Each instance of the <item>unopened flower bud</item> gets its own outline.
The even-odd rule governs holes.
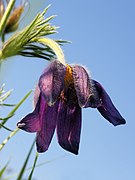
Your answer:
[[[11,14],[8,19],[5,29],[5,33],[13,32],[13,31],[17,30],[19,24],[19,20],[21,16],[23,11],[24,11],[24,7],[25,6],[21,5],[15,9]]]
[[[5,9],[4,4],[2,0],[0,0],[0,22],[1,20],[1,19],[3,16]]]
[[[19,6],[18,4],[18,7],[14,6],[12,11],[11,12],[10,16],[9,16],[5,25],[4,33],[8,33],[16,31],[18,27],[20,18],[24,10],[24,8],[26,4],[26,2],[23,3],[22,2]],[[8,5],[9,1],[0,0],[0,21],[1,21],[6,10],[6,8]]]

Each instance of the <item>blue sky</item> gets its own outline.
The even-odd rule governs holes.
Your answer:
[[[38,163],[52,160],[54,161],[35,170],[34,177],[38,180],[44,179],[51,180],[80,180],[84,179],[93,180],[120,180],[135,179],[135,141],[134,143],[135,131],[134,111],[135,89],[134,81],[135,73],[135,22],[134,24],[135,14],[134,9],[135,5],[135,1],[131,0],[99,0],[67,1],[53,0],[41,1],[31,0],[29,14],[23,20],[20,29],[30,22],[36,14],[44,9],[50,2],[52,5],[48,12],[48,16],[54,14],[59,15],[51,22],[60,27],[58,34],[51,36],[55,39],[64,39],[72,41],[72,44],[67,44],[63,46],[65,57],[68,63],[75,63],[84,65],[89,69],[91,76],[102,84],[111,97],[114,103],[128,123],[124,126],[114,127],[100,115],[96,109],[83,109],[83,120],[79,155],[76,156],[63,150],[58,144],[55,136],[47,153],[40,154]],[[16,56],[5,61],[2,66],[0,78],[0,84],[6,83],[6,90],[15,89],[9,99],[10,103],[16,103],[30,90],[34,88],[36,83],[44,68],[47,66],[48,62],[38,59],[30,59]],[[11,158],[10,164],[14,173],[18,171],[21,166],[32,143],[35,135],[20,131],[9,143],[0,154],[0,165],[5,163]],[[11,128],[15,128],[18,121],[28,113],[32,111],[32,95],[20,108],[15,116],[6,124]],[[0,133],[0,143],[9,134],[3,130]],[[33,163],[35,152],[33,151],[29,166]],[[1,113],[7,112],[7,108],[3,108]]]

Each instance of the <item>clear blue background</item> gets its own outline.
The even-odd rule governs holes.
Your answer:
[[[100,115],[96,109],[83,109],[83,120],[79,155],[76,156],[63,150],[58,144],[55,136],[48,151],[39,155],[38,164],[47,161],[51,161],[50,163],[35,169],[34,178],[38,180],[46,179],[47,180],[109,180],[131,180],[135,179],[135,122],[134,117],[135,110],[134,106],[135,98],[135,86],[134,82],[135,74],[135,0],[93,0],[73,1],[49,0],[45,1],[41,0],[30,0],[30,9],[28,13],[21,22],[20,29],[30,22],[38,12],[43,10],[50,2],[53,6],[49,9],[48,16],[54,14],[59,15],[51,22],[60,27],[58,34],[51,36],[55,39],[61,39],[71,40],[73,44],[66,44],[63,48],[67,62],[81,64],[87,67],[91,73],[92,77],[102,83],[108,93],[116,106],[127,121],[127,125],[116,127],[113,126]],[[13,103],[17,103],[30,89],[34,89],[36,83],[44,68],[47,66],[48,62],[40,59],[28,58],[18,56],[9,59],[2,64],[0,79],[0,84],[5,83],[6,90],[15,89],[7,102]],[[12,139],[2,151],[0,155],[0,165],[4,165],[10,158],[10,166],[12,169],[12,173],[18,172],[21,167],[36,134],[31,134],[21,131]],[[33,96],[31,95],[20,108],[17,113],[6,125],[14,130],[19,120],[33,109],[32,100]],[[4,130],[0,130],[0,143],[10,134]],[[36,147],[30,159],[29,167],[32,165],[36,151]],[[10,108],[3,108],[1,111],[1,116],[10,111]]]

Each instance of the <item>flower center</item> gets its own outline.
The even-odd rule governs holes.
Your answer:
[[[73,72],[71,66],[70,67],[67,63],[66,67],[66,71],[64,81],[65,85],[68,86],[71,84],[73,84],[73,78],[72,74]]]
[[[73,72],[72,67],[67,64],[66,67],[66,71],[64,79],[64,87],[63,91],[62,91],[60,96],[61,100],[62,101],[68,104],[68,106],[72,107],[75,103],[76,105],[78,101],[77,100],[76,92],[74,87]]]

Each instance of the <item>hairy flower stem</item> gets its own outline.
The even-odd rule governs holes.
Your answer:
[[[57,44],[54,40],[47,38],[35,38],[33,39],[32,40],[32,41],[40,43],[49,47],[53,50],[56,55],[57,59],[64,65],[66,65],[64,54],[62,50],[58,44],[58,42]]]
[[[16,0],[10,0],[10,2],[9,2],[5,12],[1,20],[0,25],[0,34],[1,36],[4,29],[8,18],[14,5]]]

